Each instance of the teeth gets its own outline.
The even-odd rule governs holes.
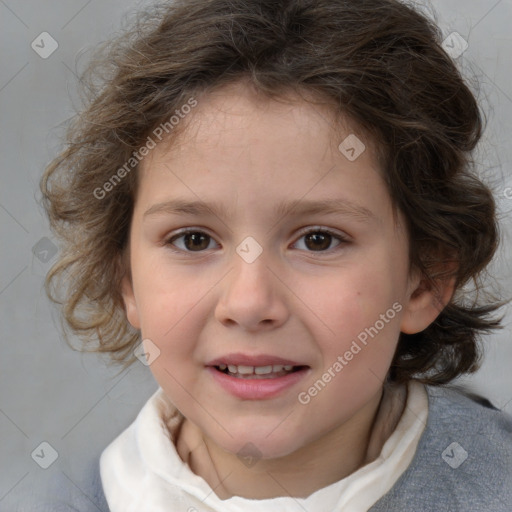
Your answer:
[[[258,375],[264,375],[274,373],[287,372],[291,372],[293,369],[293,365],[271,365],[255,367],[254,366],[236,365],[228,365],[222,364],[217,366],[221,372],[227,370],[232,374],[249,375],[253,374]]]
[[[247,375],[255,373],[254,372],[254,367],[250,366],[246,366],[240,365],[236,368],[238,368],[238,373],[243,375]]]
[[[257,375],[269,374],[272,373],[273,368],[272,364],[267,366],[255,367],[254,369],[254,373]]]

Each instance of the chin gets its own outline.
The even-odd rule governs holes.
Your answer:
[[[213,438],[214,442],[226,451],[235,455],[240,458],[249,457],[253,457],[256,459],[275,459],[288,456],[299,449],[303,446],[303,442],[297,440],[299,436],[291,437],[289,429],[283,429],[281,433],[269,436],[268,432],[272,432],[272,428],[266,429],[264,433],[260,431],[252,433],[250,428],[241,429],[236,432],[229,430],[233,437],[226,435],[219,439]]]

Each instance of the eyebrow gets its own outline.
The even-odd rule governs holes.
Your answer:
[[[284,201],[278,203],[273,213],[274,217],[280,218],[292,215],[335,214],[348,216],[362,222],[369,222],[377,219],[376,215],[367,208],[344,199],[326,199],[324,200],[298,200],[290,202]],[[204,216],[213,214],[226,219],[234,215],[223,204],[216,202],[192,201],[188,201],[180,199],[174,199],[164,202],[158,203],[150,207],[143,215],[144,218],[155,215],[162,214],[187,215]]]

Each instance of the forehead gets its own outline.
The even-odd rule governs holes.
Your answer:
[[[195,202],[208,202],[216,205],[215,210],[234,214],[233,203],[249,204],[262,201],[273,206],[275,213],[293,209],[295,204],[309,200],[331,202],[342,199],[355,212],[367,217],[376,216],[371,204],[389,203],[373,141],[349,119],[336,117],[329,105],[314,103],[294,95],[270,99],[241,84],[235,84],[203,95],[192,112],[181,121],[180,129],[176,136],[164,143],[158,144],[142,164],[142,194],[150,204],[147,208],[157,208],[159,204],[170,201]],[[228,205],[218,204],[230,199]]]
[[[186,151],[193,144],[212,145],[232,142],[243,144],[245,131],[250,127],[252,135],[259,130],[261,140],[265,137],[283,139],[286,131],[293,130],[294,135],[302,134],[316,144],[323,143],[324,149],[330,144],[335,150],[348,135],[352,141],[356,136],[360,147],[364,140],[365,153],[373,160],[372,165],[376,168],[382,168],[381,149],[374,136],[353,120],[339,110],[332,99],[328,99],[314,90],[300,89],[296,91],[284,90],[271,97],[257,89],[248,80],[240,80],[229,84],[220,86],[190,97],[197,102],[197,106],[179,120],[179,124],[172,131],[159,145],[159,152],[170,150],[177,154],[185,145]],[[142,167],[148,168],[147,158]],[[345,144],[349,150],[350,144]]]

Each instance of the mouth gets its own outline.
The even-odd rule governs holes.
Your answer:
[[[244,379],[273,379],[283,377],[309,367],[302,365],[285,365],[279,364],[258,366],[223,364],[213,366],[215,370],[235,378]]]
[[[206,368],[210,373],[214,381],[225,391],[239,399],[246,400],[262,400],[269,399],[283,395],[286,391],[296,387],[311,371],[311,367],[298,362],[276,356],[262,355],[231,354],[213,360],[206,364]]]

